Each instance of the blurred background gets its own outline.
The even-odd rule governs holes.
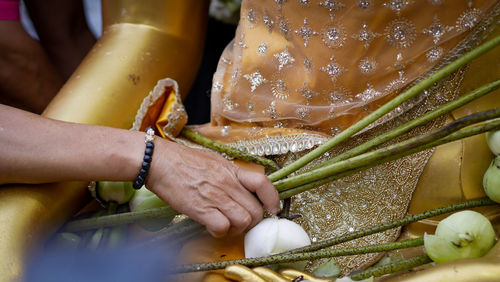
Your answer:
[[[203,58],[195,81],[184,103],[186,107],[189,117],[188,124],[203,124],[210,121],[210,93],[212,81],[212,77],[216,69],[219,58],[222,52],[229,42],[233,39],[239,14],[238,10],[234,11],[232,15],[221,15],[221,8],[224,6],[218,1],[213,1],[210,8],[211,16],[208,22]],[[100,39],[102,32],[101,0],[83,0],[83,5],[88,27],[96,39]],[[30,18],[28,10],[23,0],[20,6],[21,22],[25,30],[35,39],[39,40],[36,30]],[[187,91],[182,89],[180,91]]]

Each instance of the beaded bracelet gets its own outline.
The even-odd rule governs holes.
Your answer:
[[[133,183],[133,188],[136,189],[140,189],[144,184],[151,164],[153,152],[154,150],[154,132],[155,134],[153,127],[149,127],[145,130],[146,134],[145,139],[146,146],[143,160],[141,168],[138,175],[136,179]]]

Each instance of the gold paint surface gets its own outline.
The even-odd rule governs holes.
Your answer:
[[[66,220],[68,215],[76,213],[81,206],[89,200],[88,193],[84,193],[87,184],[79,182],[72,182],[70,183],[64,183],[37,185],[13,185],[0,188],[0,258],[2,262],[0,265],[0,281],[6,281],[17,280],[22,273],[25,257],[24,255],[28,249],[36,248],[36,242],[43,240],[58,228],[54,223],[57,222],[60,224]]]
[[[485,196],[482,185],[483,176],[493,156],[488,148],[483,134],[458,141],[450,144],[437,147],[428,162],[421,176],[409,208],[409,213],[416,213],[428,209]],[[461,260],[444,264],[392,278],[388,281],[500,281],[500,240],[485,257],[478,259]],[[499,79],[500,75],[500,68],[497,61],[500,56],[500,48],[497,48],[470,63],[461,85],[461,93],[467,93],[484,84]],[[452,119],[457,119],[470,114],[495,108],[500,108],[500,91],[497,90],[452,112]],[[438,221],[434,218],[409,225],[400,238],[422,236],[424,232],[433,233]],[[500,235],[500,206],[491,206],[474,209],[483,214],[491,221],[496,233]],[[489,37],[500,35],[499,27]],[[436,219],[442,219],[448,215],[444,215]]]
[[[70,80],[46,109],[45,114],[55,115],[60,119],[69,121],[82,120],[87,123],[126,128],[130,128],[137,110],[141,104],[144,97],[151,91],[158,80],[168,76],[179,82],[181,91],[187,93],[194,77],[195,71],[191,68],[182,67],[182,65],[198,65],[199,57],[193,54],[199,51],[199,46],[192,46],[182,38],[163,33],[149,26],[123,23],[114,25],[108,28],[103,38],[99,40]],[[71,107],[74,111],[66,111],[67,107]]]
[[[201,234],[186,242],[182,248],[178,256],[178,260],[184,264],[217,261],[239,259],[244,258],[244,236],[229,237],[220,239],[214,238],[206,232],[201,233]],[[206,281],[228,281],[224,276],[224,270],[213,270],[215,271],[202,272],[186,273],[177,275],[168,279],[171,281]]]
[[[384,281],[405,281],[409,282],[426,281],[450,281],[475,282],[480,281],[484,282],[495,281],[500,281],[500,240],[485,257],[474,259],[465,259],[441,264],[427,268],[424,270],[401,275],[394,276]]]
[[[493,157],[487,145],[483,134],[444,145],[435,148],[433,155],[429,160],[421,176],[409,207],[408,213],[412,214],[447,205],[485,196],[482,185],[483,176]],[[500,48],[496,48],[470,63],[460,86],[461,93],[467,93],[486,83],[492,82],[500,77],[500,68],[497,61],[500,56]],[[497,90],[452,112],[447,123],[470,114],[500,107],[500,91]],[[409,225],[406,230],[409,236],[421,236],[425,232],[432,232],[439,221],[433,220],[425,220],[420,222]],[[496,31],[491,34],[490,38],[500,34],[500,30],[497,26]],[[494,207],[484,209],[489,211],[499,209]],[[448,215],[444,215],[436,219],[442,219]]]
[[[456,188],[461,186],[460,181],[460,166],[462,154],[462,142],[458,141],[452,143],[446,144],[436,149],[427,164],[417,185],[408,210],[409,215],[423,212],[432,209],[448,205],[462,201],[463,197],[461,190]],[[412,224],[407,227],[408,231],[416,236],[420,236],[424,232],[433,233],[434,229],[437,224],[439,219],[446,217],[446,215],[439,217],[425,220]],[[449,187],[456,187],[453,189],[446,189]]]

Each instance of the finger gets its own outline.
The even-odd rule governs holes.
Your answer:
[[[265,209],[270,213],[275,214],[279,212],[280,208],[280,203],[279,196],[278,192],[270,181],[265,175],[258,173],[239,168],[237,171],[237,176],[241,184],[248,190],[256,193],[258,197],[263,204]]]
[[[236,235],[241,233],[245,231],[249,228],[253,221],[252,217],[248,211],[238,203],[232,199],[228,196],[223,196],[219,198],[217,205],[218,210],[222,212],[229,220],[231,225],[227,235]]]
[[[216,208],[211,208],[204,212],[205,213],[200,213],[192,217],[192,218],[200,223],[205,226],[207,230],[212,236],[216,238],[220,238],[226,236],[231,226],[229,219]]]
[[[264,211],[261,202],[257,199],[255,195],[248,190],[240,183],[238,179],[234,179],[237,181],[237,186],[233,187],[233,188],[226,191],[229,196],[236,202],[244,208],[251,216],[252,220],[249,226],[250,228],[254,226],[263,219]]]
[[[240,190],[235,196],[231,195],[232,198],[246,210],[249,214],[251,218],[251,222],[247,228],[249,229],[254,226],[262,220],[264,215],[264,210],[261,203],[257,199],[253,194],[246,190]]]

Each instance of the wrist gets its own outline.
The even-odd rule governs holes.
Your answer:
[[[145,129],[145,146],[144,155],[139,172],[137,176],[133,182],[132,185],[134,189],[139,189],[145,184],[149,171],[151,165],[154,148],[154,140],[155,132],[152,126]]]
[[[124,181],[134,181],[141,167],[143,157],[145,148],[144,137],[144,133],[137,131],[124,131],[118,135],[112,144],[107,157],[106,158],[110,161],[103,163],[109,168],[111,168],[111,180]]]
[[[155,150],[150,167],[148,176],[145,183],[146,187],[153,192],[156,193],[157,184],[162,183],[169,183],[168,178],[169,174],[167,173],[172,165],[172,160],[176,158],[173,154],[178,153],[174,150],[176,149],[172,150],[172,146],[179,145],[174,142],[169,141],[158,137],[159,138],[155,138]]]

